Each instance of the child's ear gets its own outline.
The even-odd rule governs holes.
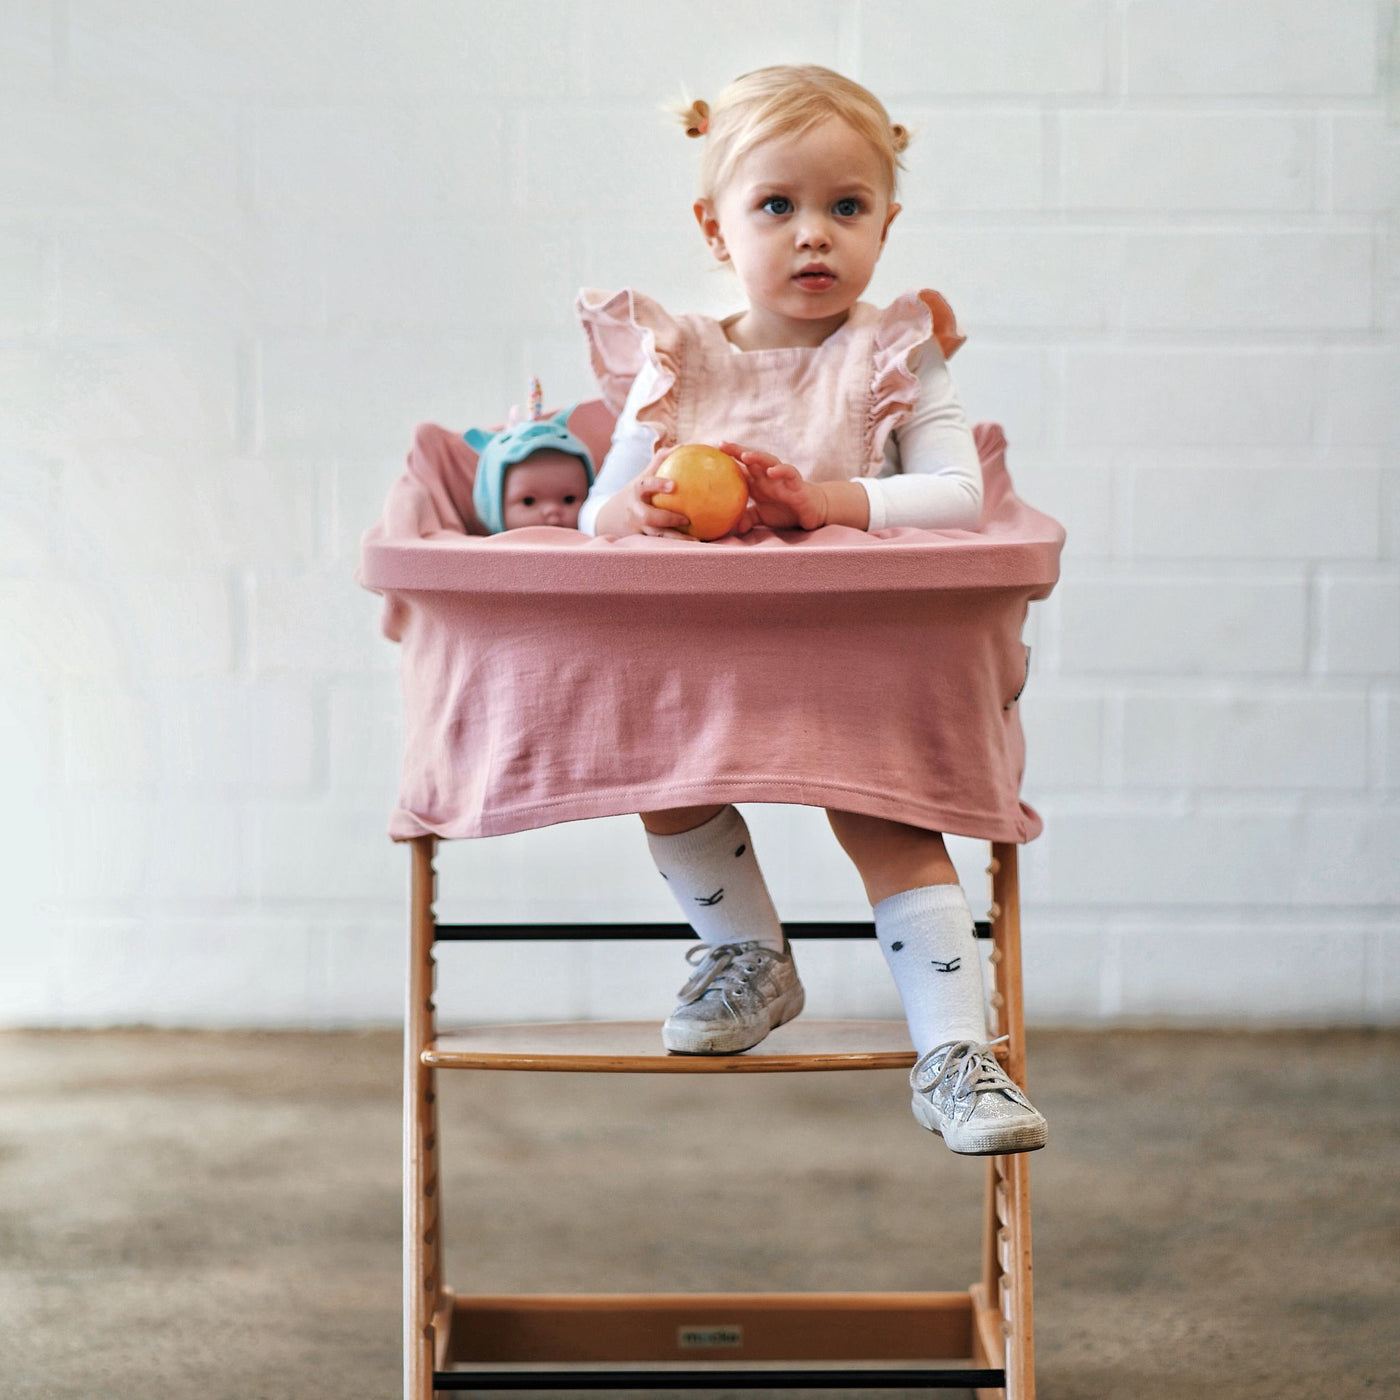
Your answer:
[[[886,239],[890,228],[895,218],[901,211],[902,206],[892,203],[887,214],[881,236],[881,248],[883,248]]]
[[[712,200],[703,198],[696,201],[693,207],[693,211],[707,245],[718,261],[729,261],[729,254],[722,235],[717,215]]]

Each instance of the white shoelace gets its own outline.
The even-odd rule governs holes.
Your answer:
[[[697,968],[678,994],[680,1005],[688,1005],[699,999],[713,988],[726,996],[731,991],[741,991],[749,978],[762,968],[762,955],[778,959],[785,955],[764,947],[748,948],[735,942],[715,945],[700,944],[687,949],[686,960]],[[750,963],[740,959],[756,959]]]
[[[946,1042],[934,1047],[919,1058],[911,1071],[910,1081],[915,1090],[922,1093],[946,1088],[956,1104],[969,1104],[969,1115],[979,1094],[999,1091],[1025,1108],[1033,1108],[1026,1096],[1006,1073],[995,1056],[993,1047],[1008,1041],[1010,1036],[1003,1036],[989,1042],[981,1043],[970,1040]]]

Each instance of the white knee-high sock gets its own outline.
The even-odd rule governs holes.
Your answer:
[[[915,1050],[919,1054],[947,1041],[967,1039],[983,1043],[987,1033],[981,966],[970,908],[959,884],[928,886],[899,893],[877,903],[873,910],[878,940],[900,993]]]
[[[670,835],[648,834],[648,844],[659,871],[666,880],[684,916],[705,944],[756,940],[780,952],[784,946],[783,930],[755,856],[746,822],[734,806],[728,805],[709,821],[691,831]]]

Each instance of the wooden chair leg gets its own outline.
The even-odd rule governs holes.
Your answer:
[[[433,1400],[433,1370],[440,1350],[445,1349],[447,1338],[437,1336],[451,1312],[442,1281],[441,1209],[437,1135],[436,1072],[423,1063],[422,1052],[435,1036],[434,989],[434,958],[435,838],[428,836],[412,840],[408,982],[404,1051],[404,1149],[403,1172],[404,1208],[404,1400]]]
[[[989,1159],[984,1226],[982,1278],[976,1292],[980,1344],[993,1362],[1005,1365],[1006,1391],[978,1392],[979,1400],[1034,1400],[1033,1298],[1032,1287],[1029,1164],[1028,1154],[1016,1154]],[[1009,1036],[1005,1063],[1008,1074],[1023,1088],[1027,1085],[1022,990],[1017,846],[998,842],[992,847],[992,916],[993,930],[991,1010],[994,1036]]]

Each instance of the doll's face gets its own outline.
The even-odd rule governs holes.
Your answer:
[[[543,450],[506,469],[501,516],[506,530],[531,526],[553,526],[576,529],[580,509],[589,489],[584,465],[577,457],[555,450]]]

